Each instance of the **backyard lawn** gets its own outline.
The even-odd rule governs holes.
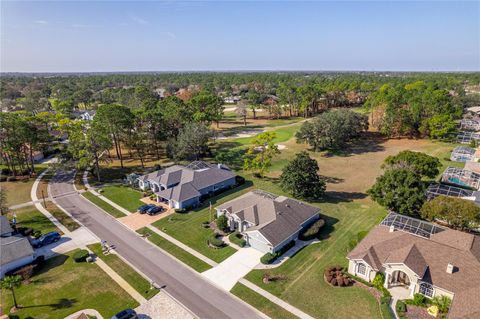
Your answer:
[[[32,277],[32,282],[17,289],[16,292],[18,303],[23,306],[15,315],[22,319],[26,318],[45,319],[62,318],[82,309],[97,309],[104,318],[109,318],[118,312],[126,308],[135,308],[139,304],[133,299],[101,269],[96,264],[86,263],[75,263],[71,257],[74,252],[65,255],[61,255],[48,260],[42,269]],[[10,292],[2,293],[1,302],[5,310],[12,308],[12,300]]]
[[[89,245],[88,248],[94,252],[96,256],[104,261],[109,266],[120,276],[132,286],[138,292],[147,299],[151,298],[160,291],[157,289],[150,289],[151,287],[150,282],[138,273],[130,266],[126,263],[117,255],[113,253],[106,255],[104,255],[102,251],[101,244],[97,243],[98,244]]]
[[[30,191],[36,178],[29,178],[21,180],[8,182],[0,182],[0,189],[6,191],[7,197],[7,205],[10,206],[19,204],[31,201]]]
[[[198,272],[202,272],[212,268],[210,265],[199,259],[193,255],[160,236],[149,229],[145,227],[136,231],[140,234],[147,235],[148,240],[159,247],[172,255],[178,259]]]
[[[207,200],[204,204],[203,208],[185,213],[175,213],[152,224],[154,226],[211,259],[219,263],[231,255],[237,250],[228,246],[218,249],[210,248],[207,244],[207,240],[214,230],[202,227],[202,222],[211,220],[215,214],[215,210],[209,211],[209,201]],[[247,191],[250,185],[247,182],[246,184],[223,193],[210,199],[213,206],[215,206],[232,199]]]
[[[59,229],[46,217],[32,206],[27,207],[11,211],[8,213],[7,217],[10,221],[15,213],[16,214],[18,227],[24,227],[31,228],[35,230],[41,231],[42,235],[52,231],[56,231],[61,233]]]
[[[111,215],[116,218],[123,217],[125,216],[125,214],[98,197],[91,193],[87,191],[87,192],[82,193],[82,197],[83,196],[90,201]]]
[[[126,209],[131,212],[135,212],[139,206],[143,205],[145,204],[139,200],[142,198],[142,192],[138,191],[126,186],[108,186],[101,188],[102,192],[100,193],[112,201]]]

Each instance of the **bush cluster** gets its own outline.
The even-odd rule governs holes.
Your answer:
[[[267,253],[263,256],[262,256],[260,262],[261,260],[262,264],[270,264],[287,251],[295,245],[295,241],[293,240],[292,240],[281,248],[280,250],[275,253]]]
[[[242,238],[242,236],[239,232],[235,232],[229,235],[229,240],[233,243],[241,247],[243,247],[246,245],[246,241]]]
[[[224,246],[224,242],[216,236],[218,235],[216,234],[214,234],[209,237],[208,242],[209,245],[214,247],[219,248]]]
[[[82,262],[86,261],[87,257],[89,256],[89,252],[87,250],[83,249],[74,253],[73,256],[72,256],[75,262]]]
[[[356,237],[350,240],[349,243],[349,249],[351,250],[356,247],[356,246],[368,233],[368,231],[361,231],[357,233]]]
[[[342,287],[351,285],[353,282],[349,275],[344,273],[343,271],[343,267],[339,266],[332,266],[334,267],[330,267],[325,270],[324,277],[327,282],[333,286],[338,286]]]
[[[407,309],[405,302],[401,301],[402,300],[398,300],[396,304],[396,311],[399,315],[405,313]]]
[[[319,219],[312,224],[300,234],[299,239],[306,241],[309,240],[313,239],[317,237],[320,230],[324,227],[325,223],[325,219]]]
[[[405,301],[407,305],[408,304],[423,307],[427,306],[428,302],[427,298],[424,295],[417,293],[415,295],[414,293],[414,298]]]

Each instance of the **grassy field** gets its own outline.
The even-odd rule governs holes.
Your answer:
[[[90,201],[111,215],[116,218],[123,217],[125,216],[125,214],[98,197],[93,194],[89,192],[85,192],[81,194],[83,196]]]
[[[104,318],[109,318],[118,312],[126,308],[135,308],[139,304],[134,300],[104,272],[97,265],[88,263],[75,263],[71,257],[74,251],[66,255],[61,255],[48,260],[43,268],[33,276],[30,284],[22,286],[16,290],[18,303],[23,306],[15,315],[22,319],[26,318],[45,319],[63,318],[70,314],[80,310],[89,308],[98,310]],[[11,293],[7,292],[2,294],[1,301],[4,310],[10,309],[12,305]]]
[[[47,206],[46,208],[61,224],[65,226],[68,230],[73,231],[80,227],[80,225],[68,215],[52,202],[47,202]]]
[[[49,232],[56,231],[61,233],[59,229],[46,217],[32,206],[27,207],[11,211],[8,213],[7,217],[10,221],[15,213],[16,214],[18,227],[25,227],[40,231],[44,234]]]
[[[22,180],[9,182],[0,182],[0,189],[6,191],[7,197],[7,205],[10,206],[19,204],[31,201],[30,192],[34,182],[36,178],[31,178]]]
[[[296,316],[277,305],[266,298],[240,283],[237,283],[230,292],[238,297],[256,308],[261,309],[263,313],[274,319],[297,319]]]
[[[211,266],[193,255],[165,239],[147,228],[138,229],[137,232],[144,235],[148,235],[148,240],[177,258],[178,259],[198,272],[202,272],[207,270],[211,268]]]
[[[107,186],[102,188],[101,194],[131,212],[136,211],[139,206],[143,205],[145,204],[139,200],[141,199],[143,194],[139,191],[138,191],[126,186]]]
[[[202,227],[202,222],[211,220],[214,210],[210,214],[209,205],[208,200],[203,207],[186,213],[176,213],[171,215],[167,218],[162,219],[152,224],[159,229],[213,260],[219,263],[231,255],[237,250],[228,246],[218,249],[210,248],[207,244],[207,239],[212,235],[213,230]],[[232,199],[245,192],[251,185],[247,184],[242,187],[235,188],[210,199],[210,202],[215,206]]]
[[[97,243],[98,244],[89,245],[88,248],[92,250],[98,258],[102,259],[109,266],[119,275],[144,297],[147,299],[151,298],[160,291],[157,289],[150,289],[151,287],[149,281],[142,276],[115,254],[104,255],[102,251],[101,244]]]
[[[271,130],[271,132],[275,132],[276,136],[274,140],[274,143],[280,143],[285,142],[291,139],[300,126],[300,124],[294,124],[296,125],[292,125]],[[232,141],[240,145],[246,146],[252,144],[253,140],[256,137],[254,136],[250,137],[232,139],[228,139],[226,140],[227,142]]]

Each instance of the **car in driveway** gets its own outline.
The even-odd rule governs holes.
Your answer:
[[[147,205],[143,205],[138,208],[138,212],[141,214],[143,214],[147,212],[147,210],[148,210],[152,208],[156,207],[156,205],[150,204],[145,204]]]
[[[39,248],[50,244],[58,241],[61,239],[61,235],[57,232],[50,232],[46,234],[39,237],[39,238],[32,241],[32,246],[35,248]]]
[[[156,213],[160,213],[164,211],[164,208],[162,207],[156,206],[152,208],[151,208],[146,211],[147,214],[152,216],[158,214]]]
[[[129,308],[122,311],[111,317],[111,319],[136,319],[138,318],[137,314],[134,310]]]

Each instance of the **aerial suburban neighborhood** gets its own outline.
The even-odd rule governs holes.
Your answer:
[[[98,1],[12,1],[0,3],[0,319],[314,319],[480,319],[480,3],[473,1]]]

